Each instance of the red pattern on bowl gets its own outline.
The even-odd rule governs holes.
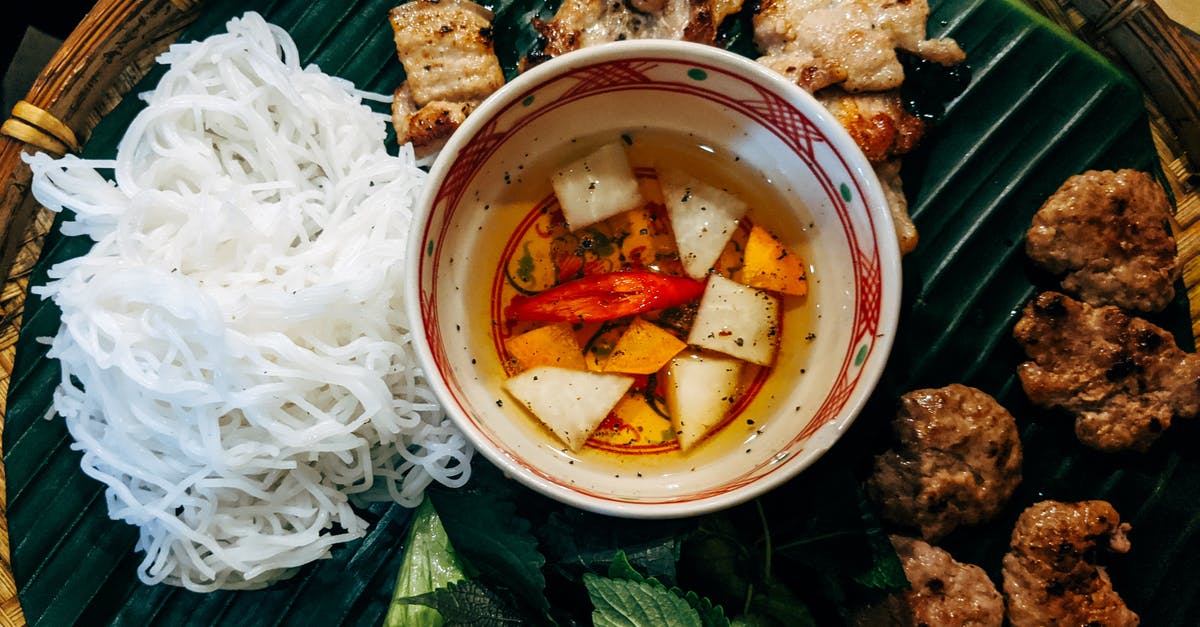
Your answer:
[[[410,296],[417,301],[424,337],[417,348],[436,373],[433,383],[449,413],[486,456],[538,490],[581,507],[612,514],[650,517],[694,514],[734,504],[786,480],[817,458],[853,419],[881,372],[896,324],[899,294],[899,257],[883,196],[868,164],[837,124],[808,96],[753,63],[720,50],[675,42],[625,42],[566,56],[521,76],[481,106],[452,140],[432,171],[432,183],[409,250],[421,251],[410,268]],[[754,463],[741,462],[722,480],[675,490],[635,489],[626,494],[623,482],[580,481],[573,466],[547,462],[554,454],[532,461],[529,446],[516,446],[496,428],[496,412],[480,402],[486,397],[504,401],[501,392],[481,393],[494,382],[483,378],[454,358],[447,342],[448,319],[464,314],[450,291],[463,289],[462,270],[447,270],[457,254],[465,256],[480,247],[474,239],[460,244],[477,214],[497,161],[512,160],[513,145],[537,143],[557,121],[590,102],[614,103],[626,97],[645,100],[648,94],[683,107],[700,100],[706,108],[692,113],[722,113],[733,127],[724,131],[729,142],[750,142],[740,153],[752,154],[760,144],[802,165],[793,167],[819,189],[816,212],[821,218],[817,248],[828,248],[825,262],[849,265],[846,291],[851,291],[849,331],[836,345],[837,368],[820,395],[819,407],[791,435],[774,441],[771,451],[760,451]],[[664,121],[663,112],[647,114],[643,109],[629,109],[632,127],[644,114]]]

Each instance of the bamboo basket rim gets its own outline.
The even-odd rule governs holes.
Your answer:
[[[168,46],[202,11],[202,0],[99,0],[40,74],[31,89],[0,128],[0,175],[6,183],[0,190],[0,276],[6,277],[0,296],[0,435],[29,273],[40,255],[42,239],[54,218],[33,200],[28,190],[30,175],[20,156],[40,149],[55,153],[78,152],[97,123],[150,68],[154,57]],[[1022,0],[1043,15],[1073,33],[1125,69],[1142,83],[1158,156],[1176,203],[1179,252],[1190,304],[1193,336],[1200,339],[1200,166],[1200,37],[1189,35],[1152,0]],[[0,627],[25,625],[11,568],[3,468],[0,464]],[[1200,23],[1200,15],[1190,17]]]

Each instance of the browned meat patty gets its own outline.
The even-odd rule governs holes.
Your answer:
[[[1002,597],[983,569],[975,565],[958,562],[946,551],[918,539],[891,535],[891,541],[896,550],[911,586],[911,591],[889,596],[883,603],[868,609],[856,617],[855,624],[864,627],[878,627],[884,625],[911,627],[922,626],[1001,627],[1004,616],[1004,603]]]
[[[868,492],[880,506],[884,517],[895,524],[917,528],[925,539],[933,541],[944,536],[960,525],[979,523],[992,517],[1011,495],[1021,479],[1022,452],[1016,424],[1011,414],[986,393],[964,385],[953,384],[944,388],[913,391],[901,396],[899,414],[892,425],[901,446],[876,457],[873,475],[867,481]]]
[[[1031,360],[1019,366],[1018,373],[1027,396],[1038,406],[1064,409],[1075,417],[1075,432],[1082,443],[1099,450],[1146,450],[1176,418],[1190,418],[1200,413],[1200,356],[1179,350],[1172,335],[1147,321],[1128,315],[1115,306],[1093,307],[1056,292],[1044,292],[1026,306],[1013,334]]]
[[[1095,500],[1074,503],[1044,501],[1034,504],[1022,513],[1013,531],[1010,551],[1003,560],[1003,587],[1007,602],[1007,616],[1013,627],[1041,627],[1052,625],[1121,627],[1139,625],[1139,617],[1127,607],[1115,590],[1105,569],[1088,561],[1100,548],[1119,553],[1126,553],[1131,546],[1125,535],[1131,526],[1121,523],[1118,512],[1107,502]]]
[[[1063,275],[1061,288],[1094,305],[1116,305],[1128,310],[1150,312],[1162,310],[1174,297],[1174,283],[1181,274],[1176,258],[1176,245],[1169,230],[1170,206],[1162,187],[1147,173],[1126,169],[1118,171],[1090,171],[1068,178],[1038,211],[1027,234],[1026,249],[1030,258],[1053,273]]]

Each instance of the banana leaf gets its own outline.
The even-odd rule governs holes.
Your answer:
[[[838,461],[859,473],[872,454],[885,446],[897,396],[912,388],[962,382],[992,393],[1018,418],[1025,450],[1025,481],[1007,508],[990,524],[953,533],[943,544],[959,559],[982,565],[996,581],[1012,525],[1022,508],[1039,498],[1109,499],[1132,525],[1133,552],[1108,561],[1115,586],[1149,626],[1195,624],[1200,618],[1200,579],[1190,575],[1200,553],[1200,464],[1197,423],[1180,424],[1147,455],[1106,455],[1086,450],[1074,440],[1069,420],[1031,407],[1014,376],[1022,357],[1010,334],[1019,308],[1035,293],[1054,284],[1031,265],[1022,252],[1022,236],[1038,206],[1067,176],[1091,168],[1156,168],[1157,160],[1137,83],[1105,59],[1014,0],[931,0],[930,35],[955,37],[967,52],[973,78],[964,92],[950,102],[920,150],[904,160],[905,187],[922,241],[905,260],[902,318],[891,361],[874,397],[847,437],[835,447]],[[368,537],[335,550],[333,558],[308,566],[291,579],[261,591],[199,594],[168,586],[146,586],[136,579],[135,530],[108,517],[100,484],[84,476],[61,420],[45,420],[60,371],[37,338],[52,335],[60,324],[56,307],[30,294],[11,384],[3,445],[14,573],[24,614],[30,624],[310,625],[381,624],[388,609],[411,512],[383,503],[364,513],[374,524]],[[385,16],[392,3],[379,0],[211,0],[183,38],[191,39],[222,31],[228,18],[253,9],[291,33],[306,62],[350,80],[365,90],[389,94],[403,78]],[[536,0],[495,0],[497,50],[508,75],[537,39],[528,19],[551,14],[556,6]],[[108,158],[141,104],[131,95],[98,126],[84,153]],[[48,267],[86,251],[88,242],[63,236],[54,228],[30,284],[44,284]],[[1157,319],[1191,349],[1186,304],[1182,297]],[[753,55],[748,8],[725,31],[730,49]],[[152,72],[133,92],[151,89],[161,72]],[[622,524],[589,515],[594,526]]]

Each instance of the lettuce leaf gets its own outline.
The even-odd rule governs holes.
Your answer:
[[[438,610],[431,607],[403,602],[407,598],[433,592],[450,584],[466,579],[461,563],[431,502],[426,498],[415,512],[406,544],[405,555],[398,575],[392,603],[384,621],[384,627],[442,627],[443,619]]]

